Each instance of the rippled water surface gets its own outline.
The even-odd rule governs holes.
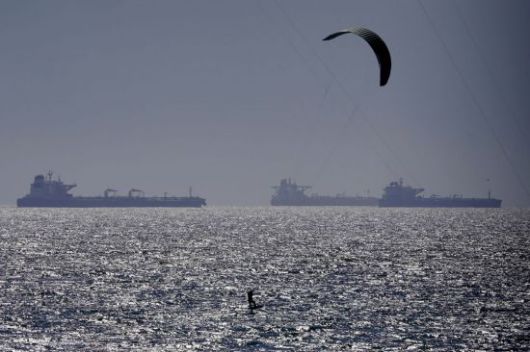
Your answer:
[[[284,350],[289,351],[398,350],[530,350],[530,210],[486,210],[341,208],[216,208],[194,209],[28,209],[0,208],[0,351],[95,351]],[[246,291],[255,288],[255,301],[265,306],[251,314],[247,308]]]

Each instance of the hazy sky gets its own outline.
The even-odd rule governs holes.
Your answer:
[[[12,204],[27,192],[34,175],[52,169],[68,182],[77,182],[76,195],[99,195],[109,186],[126,193],[131,186],[143,189],[148,194],[186,194],[189,185],[212,205],[266,205],[279,178],[291,177],[321,194],[339,193],[380,195],[385,184],[401,176],[409,184],[426,188],[427,194],[485,196],[489,188],[509,206],[530,206],[530,0],[407,1],[269,0],[212,1],[56,0],[39,1],[0,0],[0,203]],[[388,85],[380,88],[377,60],[364,40],[351,36],[324,43],[320,40],[332,31],[353,26],[365,26],[379,33],[389,45],[394,65]]]

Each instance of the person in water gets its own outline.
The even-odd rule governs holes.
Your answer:
[[[249,306],[249,309],[253,310],[254,309],[258,308],[257,304],[256,303],[253,298],[253,291],[255,290],[250,290],[248,291],[247,292],[247,298]]]

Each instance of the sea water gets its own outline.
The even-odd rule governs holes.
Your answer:
[[[21,209],[0,207],[0,351],[307,351],[420,350],[443,351],[464,350],[505,351],[530,350],[530,210],[504,209],[390,209],[346,207],[342,208],[222,208],[210,207],[199,209]],[[249,311],[246,292],[252,289],[261,309]]]

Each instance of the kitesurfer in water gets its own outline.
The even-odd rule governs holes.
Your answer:
[[[257,305],[253,298],[253,291],[255,290],[251,290],[247,291],[247,298],[249,306],[249,310],[250,308],[252,310],[257,308]]]

